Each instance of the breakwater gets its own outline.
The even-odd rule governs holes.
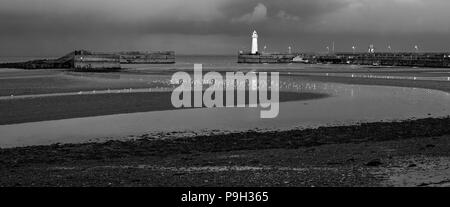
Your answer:
[[[140,52],[134,51],[136,52],[121,52],[117,54],[120,55],[120,63],[123,64],[174,64],[175,62],[175,53],[174,51],[154,52]]]
[[[250,63],[254,64],[263,63],[292,63],[297,62],[297,63],[320,64],[345,64],[362,65],[385,66],[419,67],[444,68],[450,68],[450,52],[446,53],[442,52],[443,53],[340,53],[328,54],[306,53],[287,54],[269,53],[259,53],[255,54],[243,53],[239,53],[238,58],[238,63]]]
[[[116,70],[121,69],[120,60],[120,56],[116,54],[102,53],[96,53],[85,51],[75,51],[73,57],[73,68],[77,71],[93,71],[112,70]]]
[[[238,63],[291,63],[296,56],[297,55],[291,54],[271,53],[259,53],[255,54],[245,53],[239,53],[238,58]]]
[[[392,66],[415,67],[423,67],[446,68],[450,68],[450,53],[338,53],[334,54],[321,55],[307,54],[301,55],[312,63],[340,64],[368,65],[383,66]]]
[[[165,52],[130,52],[104,53],[94,52],[83,50],[77,50],[56,59],[47,59],[33,60],[22,62],[4,63],[0,63],[0,68],[38,69],[72,69],[78,71],[95,71],[116,70],[121,69],[121,64],[170,64],[175,63],[175,52],[171,51]]]

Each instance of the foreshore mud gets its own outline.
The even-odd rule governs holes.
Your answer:
[[[430,160],[449,156],[450,117],[386,123],[382,122],[338,127],[323,127],[316,129],[266,132],[256,132],[252,131],[239,133],[171,139],[155,139],[149,135],[143,135],[138,139],[126,141],[110,141],[102,143],[91,143],[25,147],[0,150],[0,186],[84,186],[158,186],[162,185],[179,186],[356,186],[401,185],[414,182],[409,180],[399,183],[389,179],[394,175],[399,176],[400,171],[420,165],[407,160],[421,158]],[[421,182],[416,185],[427,185]],[[404,166],[397,164],[402,161]],[[428,165],[425,161],[421,165]],[[256,177],[250,175],[257,173]]]
[[[235,133],[215,133],[180,137],[144,134],[133,140],[67,144],[0,149],[0,186],[448,186],[450,178],[450,117],[392,121],[390,122],[364,123],[357,125],[301,130],[258,132],[254,131]],[[4,117],[3,124],[117,113],[127,113],[135,111],[148,111],[150,105],[155,110],[162,110],[170,103],[157,101],[169,95],[162,92],[156,95],[152,93],[127,93],[45,97],[43,98],[2,100]],[[38,71],[17,72],[11,71],[2,75],[0,94],[8,97],[11,93],[16,96],[81,91],[166,87],[166,83],[151,79],[141,81],[129,73],[119,79],[82,77],[60,75],[60,72]],[[349,84],[378,85],[433,89],[450,92],[450,81],[426,81],[378,79],[323,76],[328,72],[343,72],[339,70],[318,69],[315,74],[288,74],[302,80],[308,80]],[[321,98],[323,94],[290,93],[291,96],[281,96],[283,101],[316,98]],[[36,115],[22,108],[54,108],[52,114],[45,110]],[[400,71],[395,75],[406,75],[417,72],[415,68],[408,71]],[[357,72],[371,72],[382,69],[361,69]],[[82,110],[75,110],[76,106],[84,103]],[[398,69],[382,70],[387,74]],[[107,74],[94,74],[102,77]],[[351,74],[356,71],[344,71]],[[68,114],[67,108],[72,108]]]
[[[0,125],[52,120],[56,120],[73,118],[99,116],[106,115],[129,113],[159,111],[183,109],[174,107],[171,102],[171,91],[151,92],[142,92],[137,89],[129,89],[127,90],[118,92],[112,89],[110,93],[104,93],[86,92],[80,95],[59,95],[44,97],[39,97],[19,98],[17,97],[0,100],[0,108],[9,110],[0,110]],[[324,98],[330,96],[326,94],[314,93],[280,92],[280,102],[300,101]],[[246,97],[248,100],[248,92]]]

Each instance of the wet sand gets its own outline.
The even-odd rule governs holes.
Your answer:
[[[441,174],[450,164],[444,159],[450,157],[450,117],[442,119],[428,119],[391,123],[374,123],[343,127],[328,127],[316,129],[266,133],[252,132],[173,139],[153,139],[149,134],[132,141],[111,141],[103,143],[72,144],[28,147],[0,150],[0,186],[404,186],[445,185],[449,183],[445,174]],[[414,172],[430,176],[417,181],[417,176],[409,178],[405,176]],[[436,166],[435,160],[444,157],[439,166],[441,175],[432,168]]]
[[[162,76],[154,75],[133,75],[126,72],[120,73],[79,73],[47,70],[29,71],[12,70],[0,72],[0,125],[52,120],[97,116],[141,112],[175,110],[170,101],[171,91],[174,86],[170,84],[168,72]],[[285,92],[281,91],[280,96],[280,102],[298,101],[325,98],[328,94]]]
[[[124,92],[120,93],[85,95],[67,95],[46,97],[13,99],[5,100],[0,100],[0,108],[9,110],[0,110],[0,125],[53,120],[106,115],[130,113],[159,111],[183,109],[173,107],[171,100],[171,92],[140,92],[136,93]],[[308,100],[323,98],[327,97],[327,94],[313,93],[280,92],[280,102],[284,102]]]
[[[170,85],[163,82],[159,82],[151,79],[133,80],[122,78],[117,74],[94,74],[89,76],[87,75],[72,75],[72,73],[58,72],[50,72],[45,70],[43,71],[29,71],[33,74],[24,73],[26,72],[10,73],[4,74],[0,73],[0,96],[15,96],[37,94],[62,93],[67,92],[72,92],[115,89],[146,88],[156,88],[169,87]]]
[[[410,80],[388,79],[381,79],[361,78],[339,77],[332,76],[314,75],[299,75],[299,76],[309,80],[324,82],[329,82],[349,84],[368,85],[394,86],[399,87],[409,87],[429,89],[438,90],[446,92],[450,92],[450,81],[440,81],[418,80]]]
[[[448,175],[450,151],[450,118],[436,118],[389,123],[374,123],[340,127],[325,127],[317,129],[285,131],[281,132],[246,132],[230,134],[201,135],[188,138],[170,139],[156,139],[151,135],[142,135],[139,139],[126,141],[110,141],[102,143],[69,144],[5,149],[0,149],[0,186],[446,186],[450,185],[450,179]],[[433,81],[393,80],[313,76],[303,76],[311,80],[352,84],[383,85],[434,89],[450,92],[450,83]]]

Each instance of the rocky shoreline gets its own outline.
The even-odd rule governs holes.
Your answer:
[[[273,176],[281,171],[294,180],[283,185],[278,179],[271,181],[264,180],[244,182],[252,186],[304,186],[301,180],[309,177],[295,175],[301,168],[308,172],[312,170],[325,177],[307,185],[322,186],[377,186],[386,181],[375,176],[372,168],[386,164],[380,158],[368,157],[364,154],[379,154],[383,152],[380,147],[368,151],[362,148],[388,144],[400,147],[412,141],[421,148],[408,147],[408,152],[401,157],[421,155],[420,149],[434,148],[434,153],[447,157],[450,155],[449,141],[450,135],[450,117],[390,122],[367,123],[352,126],[324,127],[313,129],[266,132],[248,132],[174,139],[154,139],[149,135],[143,135],[138,139],[126,141],[110,141],[102,143],[67,144],[56,144],[48,146],[35,146],[0,150],[0,186],[36,185],[41,186],[80,186],[84,185],[105,186],[111,185],[116,186],[226,186],[223,181],[247,178],[254,171],[261,171],[261,176]],[[358,171],[346,172],[355,179],[336,183],[328,178],[335,176],[336,170],[355,170],[357,166]],[[122,171],[133,174],[133,180],[139,179],[138,183],[132,183],[129,176]],[[431,140],[442,142],[442,146],[427,143]],[[179,173],[186,177],[185,181],[176,179]],[[346,156],[346,162],[332,161]],[[331,148],[339,149],[332,152],[319,152]],[[291,153],[303,153],[302,157],[292,156]],[[395,161],[395,156],[390,158],[390,163]],[[358,145],[357,150],[347,152]],[[197,170],[201,173],[186,173]],[[209,180],[205,183],[198,178]],[[334,170],[329,170],[330,162]],[[86,175],[90,180],[83,180]],[[67,179],[56,179],[54,176]],[[230,186],[240,186],[238,183]],[[85,171],[92,168],[97,170]],[[267,154],[274,154],[267,158]],[[309,153],[316,153],[313,157]],[[225,155],[230,157],[222,159]]]

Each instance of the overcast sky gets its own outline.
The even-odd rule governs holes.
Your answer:
[[[283,52],[291,45],[295,51],[307,51],[322,52],[334,41],[338,51],[351,51],[352,45],[356,45],[357,49],[365,51],[369,44],[373,43],[378,51],[387,50],[387,45],[392,45],[392,50],[412,51],[416,44],[423,51],[450,51],[450,0],[0,0],[0,56],[31,55],[60,55],[75,49],[87,49],[97,51],[143,50],[174,50],[179,54],[234,54],[238,51],[250,48],[250,35],[254,29],[258,31],[260,38],[260,46],[267,45],[268,50]]]

